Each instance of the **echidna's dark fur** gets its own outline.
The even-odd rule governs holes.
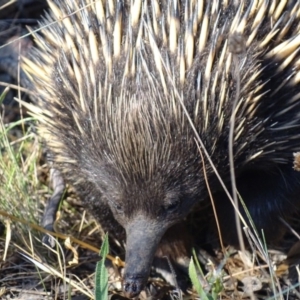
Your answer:
[[[184,105],[209,155],[225,183],[229,184],[228,142],[233,99],[238,96],[233,149],[238,188],[258,228],[264,228],[268,240],[276,239],[279,232],[279,216],[288,216],[300,206],[300,175],[292,170],[293,152],[300,151],[300,90],[299,86],[300,16],[300,1],[241,1],[237,8],[231,1],[177,0],[165,1],[91,1],[57,0],[50,4],[52,11],[43,23],[47,25],[42,35],[35,34],[38,46],[24,66],[35,85],[39,97],[30,108],[40,121],[40,132],[52,154],[54,166],[63,173],[66,180],[74,185],[86,205],[106,230],[122,239],[126,230],[126,264],[123,287],[129,297],[137,295],[145,284],[155,252],[160,242],[172,239],[169,245],[182,244],[184,235],[172,229],[174,224],[183,224],[183,220],[200,201],[209,201],[203,174],[203,164],[192,127],[183,109]],[[208,182],[214,194],[223,228],[234,226],[232,209],[202,148]],[[235,33],[245,38],[245,51],[235,56],[228,51],[228,38]],[[227,241],[231,242],[233,230],[224,230]],[[238,76],[241,81],[240,91],[236,88]],[[233,57],[238,65],[238,71],[234,69]],[[184,255],[191,254],[188,247]],[[172,259],[172,249],[168,254]]]

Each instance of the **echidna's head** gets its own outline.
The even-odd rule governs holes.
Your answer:
[[[128,180],[121,182],[117,182],[118,176],[115,174],[111,177],[114,182],[107,180],[108,185],[103,184],[103,180],[99,179],[98,183],[103,194],[103,197],[113,213],[115,218],[126,230],[126,266],[123,281],[124,290],[128,296],[132,297],[138,294],[142,289],[147,280],[154,255],[161,238],[167,229],[176,223],[182,221],[185,216],[189,213],[192,207],[199,198],[195,190],[188,189],[179,181],[175,181],[171,178],[166,178],[167,175],[163,170],[161,175],[146,181],[142,176],[134,183]],[[106,180],[110,177],[105,176]],[[103,173],[101,172],[100,179]]]

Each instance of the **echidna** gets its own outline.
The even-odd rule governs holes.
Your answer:
[[[51,10],[42,23],[42,33],[34,33],[37,46],[24,67],[35,87],[37,98],[30,108],[39,121],[39,131],[49,150],[54,167],[76,188],[83,202],[109,233],[122,238],[126,231],[126,264],[122,286],[129,297],[136,296],[144,288],[156,250],[170,239],[170,246],[183,243],[181,228],[184,219],[200,201],[209,201],[204,173],[217,202],[220,220],[233,224],[231,206],[225,196],[206,153],[225,182],[230,185],[230,174],[228,145],[233,103],[236,98],[233,153],[237,187],[258,229],[264,229],[267,240],[275,238],[279,231],[279,216],[290,216],[300,205],[300,175],[292,169],[293,153],[300,150],[300,55],[300,1],[277,0],[238,1],[204,0],[108,0],[62,0],[49,1]],[[235,54],[229,51],[229,40],[232,35],[244,40]],[[198,147],[195,131],[204,144]],[[229,242],[233,231],[227,230]]]

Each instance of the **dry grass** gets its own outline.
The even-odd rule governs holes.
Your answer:
[[[1,260],[1,286],[5,288],[5,295],[21,295],[26,292],[39,295],[40,299],[48,294],[64,294],[73,289],[78,290],[82,294],[92,295],[88,284],[80,281],[81,274],[90,271],[79,270],[79,276],[77,268],[71,269],[67,263],[73,259],[73,252],[63,250],[59,245],[53,252],[47,249],[41,243],[42,234],[35,225],[39,223],[44,205],[51,192],[48,187],[47,176],[47,168],[43,163],[41,148],[36,136],[32,131],[31,118],[21,120],[25,128],[23,132],[20,121],[4,125],[1,118],[0,123],[0,130],[1,134],[0,143],[1,147],[0,166],[1,173],[0,178],[1,183],[0,194],[0,206],[2,211],[14,217],[14,219],[8,218],[1,218],[6,226],[6,232],[1,240],[2,247]],[[93,223],[81,219],[82,214],[80,209],[72,208],[66,203],[60,211],[68,211],[67,216],[79,221],[74,223],[64,217],[59,227],[64,227],[65,232],[75,233],[80,236],[78,230],[81,221],[83,225],[81,232],[85,237],[90,238],[89,227],[95,227]],[[87,262],[96,259],[96,255],[86,254],[84,258]],[[68,282],[69,275],[72,274],[72,281]]]

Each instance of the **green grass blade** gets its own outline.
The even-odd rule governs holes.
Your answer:
[[[203,288],[198,278],[196,269],[193,257],[192,256],[189,266],[189,276],[194,287],[196,291],[202,300],[210,300],[210,297],[208,297]]]
[[[95,284],[95,299],[98,300],[107,300],[108,298],[108,273],[105,266],[105,261],[106,257],[109,252],[109,249],[108,236],[106,233],[99,255],[101,256],[101,260],[97,263],[96,267]]]

